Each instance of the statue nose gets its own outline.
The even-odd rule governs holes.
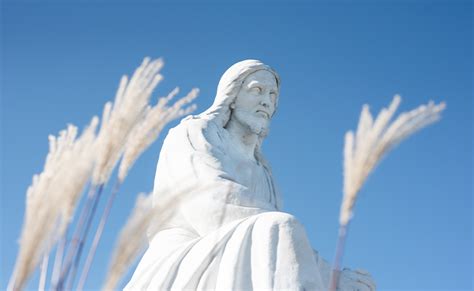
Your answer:
[[[261,105],[266,108],[269,108],[271,103],[272,102],[270,96],[268,95],[264,95],[266,96],[261,96],[263,97],[261,101],[260,102]]]

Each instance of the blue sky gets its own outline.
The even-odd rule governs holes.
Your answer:
[[[344,131],[355,128],[362,104],[369,103],[374,114],[390,102],[394,94],[402,94],[401,111],[408,110],[430,100],[448,102],[442,121],[409,139],[387,156],[369,179],[362,191],[351,226],[343,265],[370,270],[380,290],[472,290],[473,165],[473,57],[473,4],[469,1],[264,1],[222,2],[120,1],[6,1],[2,2],[1,175],[1,289],[6,287],[17,252],[17,243],[23,218],[25,193],[33,174],[41,171],[48,148],[47,134],[55,134],[69,123],[83,127],[93,115],[100,113],[105,102],[112,99],[122,74],[130,74],[145,56],[164,57],[166,63],[163,72],[165,78],[154,96],[163,96],[177,85],[185,92],[197,86],[202,90],[197,100],[198,111],[203,111],[212,103],[219,78],[228,66],[242,59],[255,58],[263,60],[278,71],[282,80],[280,104],[264,149],[284,198],[285,210],[295,215],[305,226],[313,246],[328,260],[332,260],[337,234],[337,220],[342,187],[342,152]],[[130,173],[116,202],[87,285],[90,290],[97,289],[103,280],[113,242],[126,218],[138,192],[151,190],[162,137],[142,156]],[[33,289],[37,283],[36,275],[29,286]]]

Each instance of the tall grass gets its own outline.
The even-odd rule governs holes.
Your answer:
[[[45,287],[47,265],[51,250],[56,247],[56,252],[50,288],[60,290],[74,285],[74,276],[69,275],[76,273],[83,247],[91,226],[102,191],[116,165],[122,160],[118,186],[111,197],[115,197],[120,185],[136,159],[154,142],[165,125],[174,119],[189,113],[195,109],[194,105],[184,108],[188,104],[197,96],[198,90],[194,89],[186,96],[168,107],[169,100],[178,93],[175,89],[168,97],[160,98],[156,106],[149,106],[149,100],[154,90],[163,77],[159,74],[164,62],[160,59],[152,60],[146,57],[143,62],[136,70],[130,79],[126,76],[122,77],[114,102],[107,102],[104,108],[99,130],[99,118],[95,116],[79,137],[77,126],[69,125],[66,130],[61,131],[58,137],[49,136],[49,152],[42,172],[34,176],[32,184],[27,190],[25,215],[19,243],[19,249],[14,269],[9,282],[8,290],[22,290],[30,277],[43,259],[40,289]],[[91,262],[112,203],[110,202],[104,211],[108,214],[102,217],[101,226],[94,243],[94,251],[89,252]],[[81,212],[76,214],[79,199],[85,195],[86,202]],[[72,237],[68,237],[68,231],[74,218],[76,222]],[[89,192],[85,194],[84,189],[89,183]]]
[[[122,76],[114,101],[105,103],[99,129],[99,118],[94,116],[79,136],[77,126],[69,125],[56,136],[49,136],[49,150],[42,173],[34,176],[31,186],[27,190],[24,220],[19,243],[19,250],[7,290],[22,290],[33,273],[42,261],[39,289],[46,289],[48,264],[51,250],[56,249],[50,288],[57,290],[72,289],[85,243],[91,228],[102,193],[115,167],[119,164],[116,181],[102,214],[84,265],[77,288],[83,290],[97,248],[115,199],[133,164],[146,149],[155,141],[167,123],[195,110],[195,105],[188,106],[197,96],[199,90],[195,89],[169,107],[168,103],[180,92],[177,88],[153,106],[149,104],[152,93],[163,78],[160,72],[164,64],[162,60],[146,58],[130,78]],[[353,210],[359,191],[374,168],[389,151],[403,140],[422,128],[438,120],[445,107],[444,103],[436,105],[432,102],[400,115],[391,123],[391,119],[402,100],[396,95],[389,107],[382,110],[374,121],[367,105],[363,107],[356,133],[350,131],[345,134],[344,161],[344,186],[339,221],[340,227],[329,290],[336,290],[348,224],[352,218]],[[150,195],[139,194],[136,204],[116,243],[108,274],[103,285],[103,289],[114,289],[130,265],[146,244],[146,231],[151,223],[158,224],[167,217],[166,207],[152,208]],[[81,196],[85,196],[85,203],[80,213],[75,213]],[[71,238],[68,231],[74,220],[76,224]],[[83,192],[88,184],[89,192]]]
[[[152,194],[147,195],[140,193],[137,198],[135,206],[125,225],[121,231],[114,250],[105,282],[102,289],[105,290],[114,290],[116,287],[120,279],[133,261],[147,245],[147,229],[154,216],[152,204]]]
[[[25,215],[20,240],[20,246],[13,273],[8,286],[8,290],[17,290],[23,288],[27,280],[43,256],[47,255],[63,234],[71,221],[75,206],[91,173],[94,160],[95,136],[95,129],[98,123],[98,119],[94,117],[90,124],[77,139],[77,127],[69,125],[66,130],[61,131],[59,137],[49,136],[49,151],[42,174],[34,175],[32,185],[27,189]]]
[[[129,170],[137,158],[156,140],[164,126],[172,120],[186,115],[195,110],[196,106],[194,105],[184,109],[182,107],[196,98],[199,91],[198,89],[194,89],[185,96],[176,102],[173,106],[167,107],[167,103],[180,91],[176,88],[167,97],[161,98],[157,104],[153,107],[149,106],[145,112],[142,119],[138,122],[131,132],[129,137],[125,145],[123,157],[120,163],[117,179],[119,185],[124,181]],[[118,191],[118,185],[110,195],[101,218],[85,263],[78,286],[79,289],[82,289],[86,280],[99,242],[101,237],[114,200]]]
[[[426,126],[435,122],[440,119],[441,113],[445,108],[445,103],[435,104],[431,101],[426,105],[422,105],[415,109],[408,112],[401,113],[392,123],[391,120],[401,101],[401,97],[396,95],[388,108],[383,108],[374,121],[367,104],[363,106],[356,132],[348,131],[345,136],[344,159],[344,176],[343,197],[341,205],[339,220],[339,231],[336,251],[330,283],[329,290],[334,291],[336,290],[343,252],[348,229],[348,225],[352,218],[355,204],[359,192],[369,175],[375,167],[388,152],[406,138]]]

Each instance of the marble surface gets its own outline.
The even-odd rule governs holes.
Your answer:
[[[183,119],[179,125],[169,131],[161,151],[155,179],[154,196],[154,206],[159,209],[163,201],[175,201],[165,207],[173,213],[149,228],[150,244],[125,290],[184,290],[327,290],[331,266],[313,250],[303,227],[293,215],[283,212],[280,195],[275,187],[269,164],[261,152],[261,145],[269,130],[271,119],[278,107],[280,80],[278,74],[270,67],[257,60],[245,60],[230,67],[220,79],[214,104],[203,113]],[[345,269],[341,274],[338,290],[375,290],[374,282],[368,272]]]

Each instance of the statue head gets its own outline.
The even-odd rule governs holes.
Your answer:
[[[241,127],[259,136],[265,137],[267,135],[271,119],[276,109],[278,93],[279,90],[277,80],[272,72],[265,70],[258,70],[248,75],[245,79],[233,103],[230,104],[231,112],[230,120]]]
[[[215,100],[211,107],[194,118],[199,118],[211,120],[224,129],[232,117],[233,113],[236,113],[234,117],[244,119],[244,112],[236,111],[237,107],[243,109],[242,103],[245,99],[243,95],[251,92],[243,93],[242,88],[247,91],[257,90],[259,89],[252,89],[252,81],[258,80],[260,83],[264,82],[267,88],[266,95],[268,92],[268,97],[273,100],[273,110],[267,108],[265,112],[257,113],[258,110],[262,109],[267,105],[255,104],[254,113],[260,116],[255,116],[251,119],[247,118],[245,120],[251,122],[247,125],[259,132],[258,137],[258,143],[255,149],[255,158],[261,163],[270,171],[268,165],[261,152],[261,146],[264,139],[268,133],[270,121],[278,106],[278,98],[280,87],[280,79],[277,73],[269,66],[258,60],[245,60],[237,63],[228,68],[221,78],[218,85]],[[246,104],[246,106],[251,106],[251,104]],[[275,78],[268,78],[272,76]]]
[[[245,108],[241,106],[253,106],[248,102],[251,95],[258,98],[268,98],[274,100],[270,103],[268,100],[261,102],[266,105],[262,105],[259,101],[255,105],[254,112],[258,115],[247,119],[255,125],[258,123],[266,123],[265,127],[259,135],[262,139],[267,135],[269,122],[278,105],[278,97],[280,86],[280,79],[277,73],[269,66],[258,60],[244,60],[233,65],[224,73],[219,82],[216,95],[214,102],[210,108],[198,116],[202,118],[211,119],[221,126],[225,128],[233,113],[235,112],[237,117],[244,118],[244,112],[238,110]],[[269,114],[265,121],[261,119],[266,113]],[[262,89],[261,93],[256,92]],[[257,113],[259,110],[264,112]]]

